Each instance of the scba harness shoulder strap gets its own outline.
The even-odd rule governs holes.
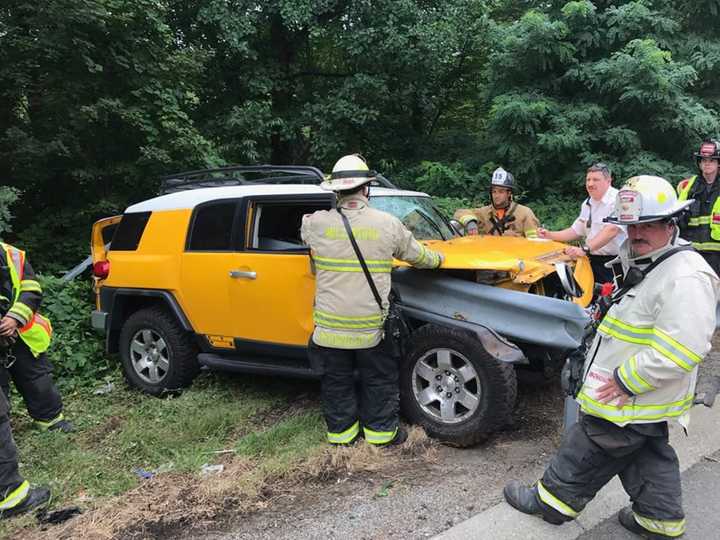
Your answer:
[[[622,287],[613,293],[609,307],[618,302],[633,288],[641,283],[649,273],[665,260],[680,252],[687,251],[696,251],[690,244],[685,246],[678,246],[671,249],[661,255],[643,270],[636,267],[631,267],[626,274],[624,278]]]

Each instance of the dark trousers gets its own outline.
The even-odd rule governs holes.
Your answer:
[[[8,416],[9,408],[8,402],[4,395],[0,392],[0,502],[9,494],[23,483],[24,479],[19,473],[18,469],[17,450],[12,434]]]
[[[10,368],[0,368],[0,386],[8,400],[10,395],[10,376],[24,401],[29,414],[35,421],[48,422],[57,418],[63,410],[62,398],[52,378],[52,365],[49,361],[46,354],[41,354],[36,358],[25,343],[19,338],[12,347],[12,354],[17,358]]]
[[[551,460],[541,481],[545,490],[576,512],[582,511],[600,489],[617,474],[626,492],[630,495],[635,513],[648,518],[665,521],[680,520],[684,518],[681,496],[681,483],[678,458],[668,439],[667,422],[619,427],[613,423],[585,414],[568,432],[555,456]],[[542,510],[557,518],[558,512],[544,501],[541,496]],[[562,515],[568,521],[570,516]]]
[[[700,254],[711,267],[715,272],[720,277],[720,252],[706,251],[699,251]]]
[[[590,255],[589,258],[594,277],[594,283],[600,283],[613,282],[613,272],[611,268],[605,268],[604,264],[616,258],[615,256]]]
[[[346,432],[358,421],[365,430],[367,439],[368,430],[378,433],[394,433],[398,426],[399,418],[398,362],[388,354],[384,342],[373,348],[352,350],[328,348],[316,345],[311,341],[309,347],[312,365],[322,370],[321,385],[321,394],[324,414],[329,436]],[[355,370],[358,375],[357,387],[354,375]]]

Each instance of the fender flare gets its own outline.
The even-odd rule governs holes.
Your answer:
[[[107,306],[108,324],[106,331],[106,350],[109,354],[118,352],[118,340],[121,329],[127,317],[122,316],[127,303],[130,299],[145,298],[159,299],[170,310],[184,331],[194,332],[192,325],[184,313],[177,300],[169,291],[152,289],[124,288],[117,288],[110,290],[102,290],[105,296],[102,303],[103,307]]]
[[[460,320],[453,319],[404,305],[398,301],[397,306],[406,318],[449,328],[462,330],[476,336],[485,350],[492,356],[501,362],[518,365],[526,365],[530,362],[518,346],[508,341],[493,330],[485,326]]]

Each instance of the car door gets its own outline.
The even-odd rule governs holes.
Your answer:
[[[178,294],[178,300],[196,332],[204,335],[214,347],[233,349],[234,317],[231,292],[236,282],[231,276],[231,272],[238,267],[238,247],[240,206],[240,200],[233,199],[206,202],[196,207],[190,220],[185,249],[181,257],[181,285]]]
[[[245,203],[242,211],[246,225],[242,251],[238,255],[233,282],[230,287],[231,303],[236,324],[235,335],[240,342],[262,342],[275,345],[306,346],[313,327],[312,311],[315,288],[315,280],[307,247],[303,245],[300,235],[301,216],[318,210],[331,208],[334,199],[330,193],[316,195],[250,197]]]

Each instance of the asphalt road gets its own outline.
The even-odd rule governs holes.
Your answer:
[[[720,471],[720,451],[703,459],[685,472],[682,476],[684,500],[683,501],[686,514],[687,526],[684,540],[705,540],[720,537]],[[580,536],[577,540],[618,540],[638,538],[620,526],[617,520],[617,516],[613,516]]]
[[[557,540],[638,538],[622,528],[617,522],[617,512],[629,504],[629,499],[616,477],[597,496],[575,520],[559,527],[548,524],[538,518],[520,513],[503,501],[437,536],[437,540],[478,540],[492,536],[493,540],[528,539],[550,539]],[[720,461],[715,461],[720,454],[720,406],[712,409],[697,407],[693,410],[689,436],[675,423],[671,424],[671,441],[678,454],[683,475],[684,507],[687,513],[688,527],[686,538],[697,539],[720,538],[720,491],[717,487],[720,476]]]

